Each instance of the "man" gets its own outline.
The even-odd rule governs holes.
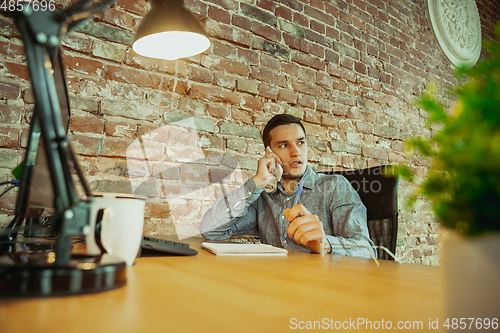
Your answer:
[[[291,115],[281,114],[273,117],[266,125],[263,132],[263,140],[266,151],[264,156],[259,160],[256,174],[241,187],[217,200],[212,208],[206,212],[200,225],[200,231],[206,239],[219,240],[238,235],[259,235],[262,243],[292,249],[309,249],[315,253],[320,253],[322,243],[327,245],[323,248],[329,253],[371,258],[370,251],[376,256],[376,252],[369,248],[375,244],[370,240],[367,227],[366,210],[357,193],[343,176],[319,174],[315,173],[308,165],[308,150],[305,129],[299,119]],[[278,163],[283,169],[282,179],[271,193],[265,191],[266,187],[276,183],[275,172]],[[301,179],[303,183],[303,190],[297,205],[293,205]]]

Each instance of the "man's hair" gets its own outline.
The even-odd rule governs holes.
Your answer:
[[[306,132],[304,127],[300,120],[296,117],[292,115],[288,114],[279,114],[270,119],[266,125],[263,131],[262,135],[262,139],[265,147],[270,146],[271,138],[270,134],[271,130],[277,127],[282,125],[297,124],[301,127],[306,136]]]

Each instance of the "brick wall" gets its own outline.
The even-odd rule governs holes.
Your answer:
[[[425,128],[425,115],[412,105],[412,100],[424,90],[427,82],[434,81],[444,88],[453,82],[451,66],[440,52],[426,20],[423,0],[280,0],[186,0],[186,5],[204,23],[213,45],[203,54],[186,60],[162,61],[141,58],[131,50],[132,36],[149,5],[143,0],[120,0],[117,4],[65,39],[63,44],[72,109],[70,133],[81,156],[81,162],[92,190],[146,194],[150,197],[146,207],[145,234],[160,235],[171,234],[190,235],[195,233],[202,214],[223,191],[219,184],[211,184],[205,161],[210,165],[210,176],[217,171],[225,175],[236,169],[224,182],[226,190],[230,190],[254,174],[263,149],[259,133],[268,119],[277,113],[291,113],[303,119],[308,135],[310,163],[318,170],[362,168],[382,164],[402,163],[411,166],[420,178],[424,176],[430,162],[414,156],[406,156],[403,140],[410,135],[431,135],[431,129]],[[34,103],[20,37],[10,17],[0,16],[0,179],[8,179],[10,172],[22,159],[27,142],[28,124]],[[401,181],[399,190],[400,222],[397,253],[404,261],[434,264],[439,262],[437,239],[439,228],[426,202],[420,201],[411,211],[403,204],[415,186]],[[484,37],[490,37],[498,15],[498,3],[494,0],[477,0]],[[0,222],[4,225],[9,221],[15,204],[16,192],[12,190],[0,200]],[[58,0],[65,7],[71,0]]]

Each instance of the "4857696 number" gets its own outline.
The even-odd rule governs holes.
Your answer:
[[[55,0],[1,0],[0,9],[6,12],[10,12],[26,10],[26,8],[31,7],[33,11],[54,11],[56,8],[55,4]],[[24,6],[25,2],[29,5]]]
[[[447,318],[443,325],[445,327],[448,329],[458,330],[459,329],[464,329],[470,330],[472,329],[477,330],[486,329],[484,330],[491,329],[498,329],[499,327],[498,318],[491,318],[493,319],[487,318]]]

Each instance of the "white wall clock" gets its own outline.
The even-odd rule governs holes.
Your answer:
[[[441,49],[450,62],[457,66],[462,66],[469,68],[475,65],[479,57],[481,50],[481,28],[479,15],[475,0],[427,0],[427,15],[429,23]]]

